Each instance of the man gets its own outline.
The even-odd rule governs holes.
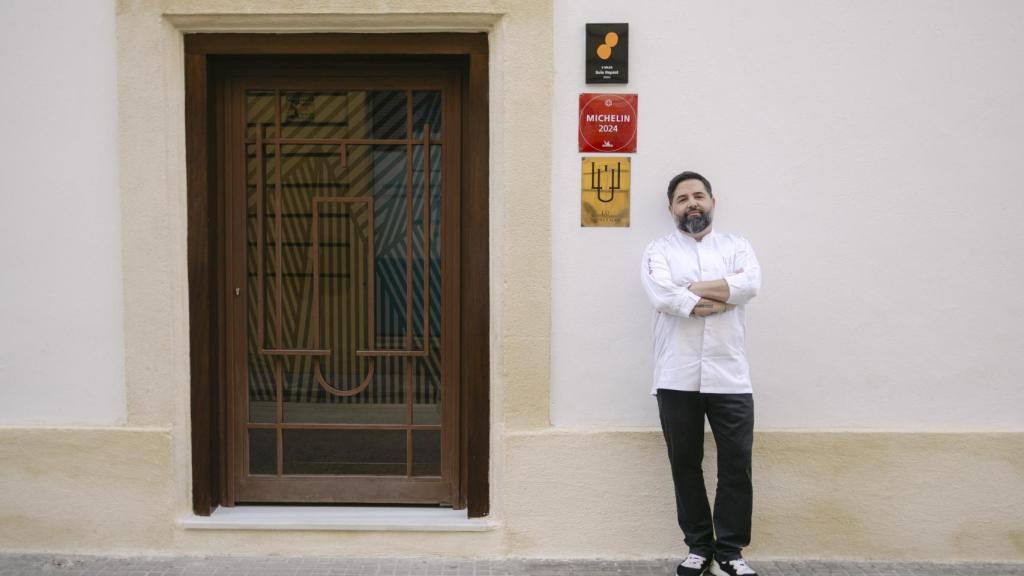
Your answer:
[[[712,232],[715,201],[709,180],[694,172],[684,172],[671,179],[668,188],[669,210],[679,230],[650,243],[643,255],[642,282],[654,310],[654,336],[655,366],[652,393],[656,395],[674,481],[678,521],[691,554],[677,567],[678,576],[700,576],[710,569],[713,574],[735,576],[757,576],[742,558],[741,549],[749,544],[752,507],[751,452],[753,432],[753,397],[744,347],[744,306],[760,289],[760,268],[749,242],[741,236]],[[707,498],[702,469],[705,416],[710,423],[718,452],[718,482],[713,516]]]

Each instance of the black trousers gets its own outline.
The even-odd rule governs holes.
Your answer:
[[[678,522],[691,553],[726,561],[740,557],[742,548],[749,544],[751,532],[752,498],[751,460],[754,415],[752,394],[717,394],[659,389],[657,395],[660,418],[667,446],[675,490]],[[705,415],[710,423],[717,447],[718,475],[713,517],[708,501],[702,469],[704,446],[704,423]]]

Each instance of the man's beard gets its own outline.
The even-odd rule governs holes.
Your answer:
[[[689,234],[697,234],[702,232],[709,227],[712,221],[713,212],[701,212],[697,215],[689,216],[684,215],[676,218],[676,221],[678,229]]]

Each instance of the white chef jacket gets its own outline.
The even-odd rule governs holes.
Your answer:
[[[699,242],[678,230],[648,244],[643,256],[642,282],[654,310],[654,378],[652,394],[662,389],[711,393],[751,393],[752,389],[745,352],[745,304],[759,292],[761,279],[760,268],[750,243],[739,235],[710,232]],[[722,279],[727,281],[730,292],[727,302],[736,305],[735,309],[703,318],[689,316],[700,297],[686,289],[691,282]]]

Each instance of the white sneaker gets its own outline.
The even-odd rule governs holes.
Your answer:
[[[717,576],[757,576],[757,572],[749,566],[743,558],[733,560],[723,561],[716,560],[711,567],[711,573]]]
[[[710,558],[706,558],[697,554],[690,553],[684,561],[679,564],[676,571],[677,576],[703,576],[706,572],[712,563]]]

